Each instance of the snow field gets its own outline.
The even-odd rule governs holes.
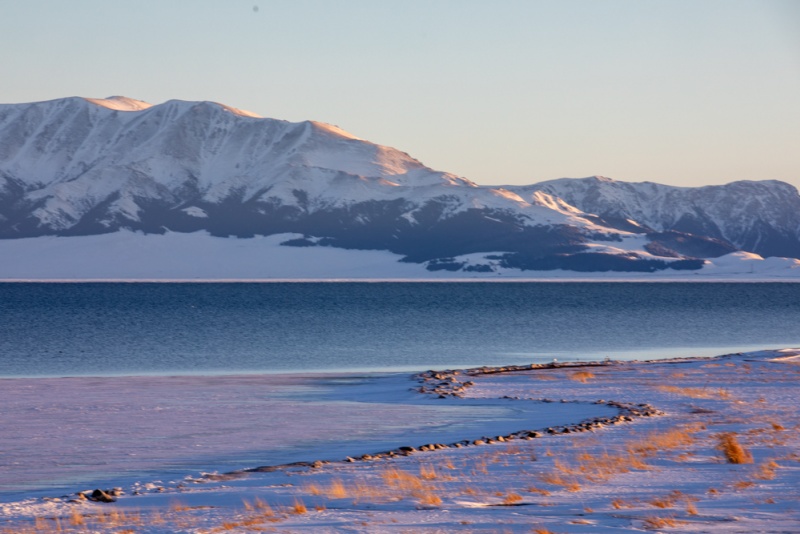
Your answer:
[[[204,232],[149,235],[127,231],[100,235],[76,237],[41,237],[0,241],[0,280],[11,281],[77,280],[134,281],[270,281],[293,280],[467,280],[562,281],[600,280],[605,281],[800,281],[800,260],[784,258],[762,258],[758,255],[739,252],[710,260],[701,271],[680,271],[668,270],[651,273],[617,272],[525,271],[496,267],[497,261],[485,259],[492,253],[468,254],[454,259],[473,265],[495,265],[497,273],[428,271],[423,264],[403,263],[400,256],[387,251],[367,250],[348,250],[324,246],[310,247],[281,246],[283,242],[302,237],[298,234],[281,234],[243,239],[214,237]],[[639,250],[645,239],[633,238],[613,246],[622,251]],[[596,244],[597,252],[608,252],[609,244]]]
[[[124,495],[114,504],[36,499],[2,506],[7,525],[0,532],[50,532],[56,524],[65,532],[243,532],[620,532],[663,531],[686,532],[796,532],[800,523],[800,417],[796,403],[800,377],[799,350],[783,350],[693,360],[619,363],[582,367],[565,367],[462,376],[458,380],[475,382],[464,391],[465,399],[520,398],[500,401],[524,404],[527,399],[549,398],[557,402],[537,406],[586,406],[600,399],[653,405],[665,414],[583,432],[552,435],[485,445],[415,453],[409,456],[365,462],[339,462],[191,481],[159,490],[157,485],[141,485],[141,495]],[[720,445],[727,440],[741,446],[745,463],[729,463]],[[586,403],[558,403],[561,399]],[[446,403],[460,399],[433,399]]]

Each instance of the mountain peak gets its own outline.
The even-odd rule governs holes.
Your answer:
[[[122,96],[111,96],[109,97],[100,99],[96,98],[84,98],[84,100],[96,105],[118,111],[141,111],[149,108],[153,106],[152,104],[142,101]]]
[[[361,139],[346,131],[337,126],[326,123],[314,121],[309,121],[309,124],[313,127],[324,132],[343,138],[348,139],[361,141]]]

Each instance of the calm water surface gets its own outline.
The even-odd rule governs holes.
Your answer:
[[[148,284],[144,283],[24,284],[0,284],[0,376],[81,376],[153,374],[208,374],[369,370],[413,370],[575,359],[666,357],[676,355],[706,355],[750,349],[800,345],[800,284],[570,283],[320,283]]]

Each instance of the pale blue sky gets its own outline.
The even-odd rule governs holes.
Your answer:
[[[566,176],[575,177],[599,174],[626,181],[648,180],[677,185],[706,185],[742,179],[780,179],[800,186],[800,1],[790,0],[539,1],[533,0],[188,0],[119,2],[112,0],[0,0],[0,70],[0,102],[25,102],[72,96],[102,97],[120,94],[158,104],[169,99],[218,101],[266,116],[294,121],[310,119],[333,123],[360,137],[406,151],[429,166],[461,175],[482,184],[527,183]]]

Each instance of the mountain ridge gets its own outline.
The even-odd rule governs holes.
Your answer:
[[[482,186],[450,173],[433,170],[404,152],[362,140],[332,125],[311,121],[296,123],[266,118],[219,103],[172,100],[156,105],[124,97],[99,99],[69,98],[36,103],[0,105],[0,238],[93,235],[128,230],[150,233],[206,231],[215,236],[253,237],[288,233],[306,236],[288,241],[286,246],[330,246],[348,249],[386,250],[434,270],[550,269],[646,271],[701,268],[705,260],[741,250],[762,255],[800,258],[800,196],[792,185],[775,181],[747,181],[718,186],[683,188],[646,182],[621,182],[601,177],[551,180],[524,186]],[[485,254],[483,264],[453,259],[468,254]]]

